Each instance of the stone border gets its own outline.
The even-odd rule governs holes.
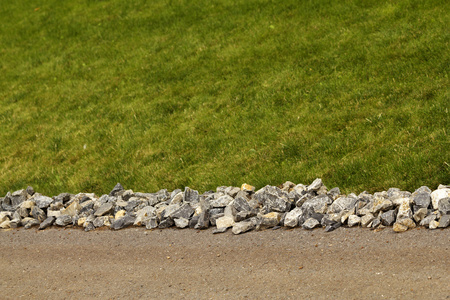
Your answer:
[[[202,194],[188,187],[170,192],[164,189],[154,193],[144,193],[125,190],[119,182],[109,194],[98,197],[92,193],[69,194],[65,193],[50,197],[35,192],[32,187],[10,193],[0,199],[0,229],[16,228],[22,226],[27,229],[37,226],[40,230],[53,226],[74,226],[83,228],[86,232],[103,226],[116,230],[131,226],[144,226],[149,229],[170,227],[204,229],[215,225],[214,233],[222,233],[231,228],[234,234],[266,228],[299,227],[310,230],[319,227],[324,227],[326,231],[332,231],[342,226],[349,227],[359,226],[374,229],[379,229],[392,226],[394,232],[403,232],[418,225],[432,229],[449,227],[450,221],[450,185],[440,185],[434,192],[424,185],[412,193],[395,188],[372,194],[367,193],[342,195],[338,187],[328,190],[319,177],[309,185],[295,184],[289,181],[278,187],[268,185],[257,191],[252,185],[244,184],[240,187],[217,187],[216,191],[207,191]]]

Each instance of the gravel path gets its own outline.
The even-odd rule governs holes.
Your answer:
[[[202,231],[169,229],[149,231],[141,228],[133,228],[119,231],[101,230],[86,232],[76,229],[61,229],[54,228],[43,231],[18,229],[0,231],[0,299],[34,298],[39,299],[129,299],[134,298],[161,299],[287,299],[385,299],[450,299],[450,229],[438,230],[414,229],[401,234],[394,233],[391,228],[376,232],[359,228],[340,228],[328,234],[322,229],[308,231],[298,228],[291,230],[282,229],[253,232],[235,236],[230,232],[213,236],[211,229]]]

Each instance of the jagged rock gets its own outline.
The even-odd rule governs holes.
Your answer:
[[[365,215],[362,217],[361,218],[361,226],[364,227],[368,227],[368,225],[376,218],[372,215],[374,214],[368,213],[370,214]]]
[[[390,210],[381,214],[380,219],[381,223],[385,226],[390,226],[395,223],[396,217],[396,211],[394,210]]]
[[[200,214],[198,216],[197,224],[193,227],[196,229],[207,229],[209,226],[209,217],[210,219],[209,209],[206,204],[206,203],[201,202],[201,207],[200,205],[201,210]]]
[[[408,198],[402,198],[400,202],[400,205],[398,209],[397,219],[399,219],[412,218],[413,214],[411,209],[410,202]]]
[[[54,201],[57,202],[59,202],[63,204],[68,202],[72,199],[71,198],[72,195],[68,193],[62,193],[54,197]]]
[[[189,226],[189,220],[185,218],[176,218],[175,220],[174,218],[175,226],[178,228],[185,228]]]
[[[86,217],[82,217],[78,218],[77,222],[77,226],[84,227],[84,225],[87,219]]]
[[[276,187],[270,186],[268,185],[261,189],[256,192],[253,196],[254,199],[258,201],[259,204],[266,207],[268,212],[274,211],[277,212],[285,212],[289,211],[291,207],[291,203],[288,199],[288,194],[280,189]]]
[[[379,196],[375,196],[375,197],[372,209],[371,208],[370,213],[375,214],[376,214],[381,211],[387,211],[393,208],[393,202],[383,197]]]
[[[158,226],[159,229],[163,229],[168,228],[174,225],[174,221],[171,217],[167,218],[161,221]]]
[[[414,213],[413,218],[415,221],[419,223],[420,222],[427,216],[428,210],[427,208],[420,208]]]
[[[371,229],[374,229],[381,225],[382,225],[381,222],[380,218],[378,218],[380,217],[376,218],[372,221],[370,225]]]
[[[113,213],[114,208],[112,203],[104,203],[106,204],[102,204],[95,212],[94,214],[97,218],[98,217]],[[95,224],[94,225],[95,227]]]
[[[246,211],[250,211],[251,209],[251,208],[246,198],[242,197],[243,196],[239,196],[235,198],[233,203],[232,204],[234,208],[235,208],[237,212]]]
[[[127,215],[119,219],[113,221],[111,225],[111,229],[118,230],[124,228],[125,228],[134,224],[135,218],[131,216]]]
[[[415,228],[416,226],[415,222],[412,219],[408,218],[403,218],[401,219],[397,219],[397,220],[394,224],[394,231],[398,232],[402,232],[412,228]],[[404,231],[405,226],[408,229],[405,230]]]
[[[400,232],[404,232],[408,230],[408,227],[399,223],[394,223],[393,228],[394,231],[399,233]]]
[[[339,222],[335,222],[335,223],[328,225],[325,227],[325,232],[329,232],[333,231],[338,228],[343,224]]]
[[[55,225],[62,226],[66,226],[72,223],[72,216],[68,215],[62,215],[55,219]]]
[[[4,222],[0,223],[0,228],[3,229],[7,229],[11,228],[10,223],[11,225],[11,221],[9,220],[5,220]]]
[[[225,207],[233,201],[233,199],[231,196],[227,195],[223,195],[218,198],[211,201],[210,202],[210,206],[214,208],[223,208]]]
[[[232,227],[235,223],[233,217],[228,216],[224,216],[219,218],[216,220],[216,227],[219,229],[223,228],[227,228]]]
[[[313,218],[309,218],[304,222],[302,226],[304,229],[311,230],[316,227],[320,226],[320,222]]]
[[[180,189],[180,192],[179,192],[172,197],[171,195],[170,205],[171,204],[176,204],[181,205],[183,201],[183,191],[182,193]]]
[[[439,200],[438,207],[439,212],[443,215],[447,215],[450,214],[450,198],[448,197],[447,197]]]
[[[199,217],[199,216],[194,214],[189,221],[189,228],[195,228],[195,227],[197,224]]]
[[[337,187],[336,187],[332,188],[332,189],[328,191],[327,195],[333,199],[334,200],[336,200],[340,195],[340,189]]]
[[[31,214],[33,217],[41,222],[43,222],[47,217],[44,211],[43,210],[36,206],[34,206],[31,212]]]
[[[11,201],[11,205],[15,208],[19,207],[19,205],[23,202],[27,200],[27,191],[24,189],[20,190],[19,190],[12,193],[10,197]]]
[[[35,193],[34,189],[32,188],[34,187],[29,186],[26,188],[26,193],[27,191],[28,195],[33,196]]]
[[[243,185],[242,183],[241,190],[243,191],[253,193],[255,191],[255,187],[245,183]]]
[[[236,196],[239,191],[240,191],[242,190],[238,187],[236,187],[230,186],[225,189],[225,194],[233,198]]]
[[[238,234],[244,233],[251,230],[255,229],[256,225],[251,221],[244,221],[236,223],[235,223],[232,228],[232,230],[233,234],[237,235]]]
[[[113,188],[109,194],[111,196],[115,196],[119,194],[120,192],[124,191],[124,190],[123,186],[119,183],[117,183],[114,188]]]
[[[26,201],[25,201],[20,204],[20,208],[31,209],[36,205],[35,202],[31,201],[32,200],[28,200]]]
[[[136,217],[135,221],[133,225],[136,226],[141,226],[146,223],[147,220],[153,216],[154,216],[155,212],[155,208],[151,206],[147,206],[141,209],[136,212]]]
[[[93,220],[95,221],[91,222],[93,223],[94,227],[98,228],[104,226],[109,226],[111,225],[109,221],[109,217],[107,216],[99,216]]]
[[[302,210],[300,207],[296,207],[285,215],[284,222],[284,226],[291,227],[296,227],[298,224],[299,218],[302,214]]]
[[[56,218],[52,216],[51,217],[47,217],[40,225],[39,230],[41,230],[45,229],[50,226],[55,222]]]
[[[126,211],[124,210],[121,210],[117,211],[115,215],[114,216],[114,217],[116,220],[125,216],[126,215]]]
[[[25,220],[22,220],[22,226],[23,224],[25,229],[29,229],[33,227],[33,226],[37,226],[40,225],[40,221],[33,218],[28,218],[31,219],[24,223],[23,221]]]
[[[29,216],[30,212],[29,209],[23,208],[21,207],[16,210],[16,211],[19,215],[21,218],[25,218]]]
[[[199,195],[198,191],[190,189],[189,187],[185,187],[184,196],[184,202],[192,203],[193,202],[198,202],[199,200]]]
[[[75,200],[65,209],[61,211],[61,214],[64,215],[68,215],[73,217],[74,216],[78,214],[78,213],[82,208],[82,207],[77,200]]]
[[[348,218],[348,219],[347,223],[349,227],[352,227],[360,224],[361,220],[361,217],[360,217],[356,215],[350,215]]]
[[[439,202],[443,199],[450,197],[450,189],[448,188],[441,188],[443,189],[438,189],[432,192],[431,194],[431,198],[433,209],[438,210],[439,208]]]
[[[147,220],[145,224],[147,230],[148,229],[154,229],[158,227],[158,219],[155,217],[151,217],[151,218]]]
[[[430,223],[436,219],[437,217],[437,215],[436,214],[432,214],[427,216],[420,222],[420,224],[418,225],[422,226],[429,227]]]
[[[0,223],[3,223],[5,221],[9,221],[12,216],[12,213],[8,211],[2,211],[4,212],[0,212]]]
[[[211,211],[210,214],[210,220],[209,218],[211,226],[216,226],[216,220],[219,218],[224,216],[224,213],[222,213],[211,215]]]
[[[327,212],[328,214],[333,213],[339,213],[343,211],[349,211],[353,209],[354,209],[357,199],[356,197],[340,197],[334,201],[329,207]]]
[[[267,227],[272,227],[276,226],[280,223],[281,217],[281,213],[276,212],[273,212],[263,215],[260,217],[261,221],[261,225]]]
[[[325,195],[320,195],[318,196],[313,198],[305,201],[302,206],[302,210],[312,208],[313,212],[316,213],[324,214],[327,212],[328,206],[332,203],[332,199],[329,196]]]
[[[429,207],[431,202],[431,198],[430,193],[422,191],[413,195],[412,201],[413,199],[413,204],[418,207],[418,209],[422,208],[426,208],[425,209]]]
[[[323,185],[323,183],[321,179],[320,178],[316,178],[307,188],[308,191],[313,191],[317,192]]]
[[[439,223],[438,227],[441,228],[445,228],[449,226],[450,224],[450,214],[445,214],[447,215],[442,215],[439,221]]]

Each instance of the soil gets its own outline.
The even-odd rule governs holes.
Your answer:
[[[230,232],[213,235],[211,229],[202,231],[170,229],[149,231],[142,228],[132,228],[118,231],[102,230],[87,232],[73,228],[63,229],[53,228],[42,231],[21,229],[0,230],[0,299],[32,298],[37,299],[157,299],[219,299],[393,299],[450,299],[450,229],[430,231],[420,228],[397,234],[390,228],[377,232],[360,228],[340,228],[328,234],[322,229],[307,231],[300,228],[258,231],[235,236]]]

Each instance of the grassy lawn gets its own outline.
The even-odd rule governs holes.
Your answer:
[[[423,185],[436,188],[439,183],[450,184],[450,81],[450,3],[446,1],[293,1],[243,0],[235,1],[165,0],[143,1],[32,1],[2,1],[0,15],[0,195],[32,185],[37,191],[51,195],[66,192],[90,191],[100,194],[109,192],[118,181],[131,190],[152,192],[162,188],[173,189],[186,186],[203,191],[222,185],[240,185],[246,182],[259,188],[267,184],[276,185],[288,181],[307,184],[320,176],[329,188],[339,186],[343,192],[377,191],[397,187],[411,191]]]

